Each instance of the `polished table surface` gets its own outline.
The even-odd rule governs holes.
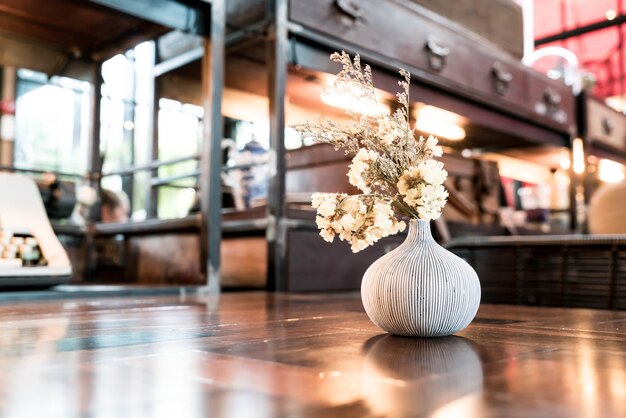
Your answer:
[[[0,417],[12,417],[168,417],[474,417],[626,417],[626,312],[593,310],[483,305],[471,326],[452,338],[414,339],[389,336],[372,324],[364,314],[358,294],[296,295],[257,293],[228,293],[216,296],[102,298],[10,303],[0,304]]]

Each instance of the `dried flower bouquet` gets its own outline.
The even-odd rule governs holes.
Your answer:
[[[448,196],[443,184],[447,177],[442,163],[432,159],[442,155],[442,150],[434,136],[417,138],[409,123],[409,92],[410,74],[401,68],[399,72],[404,79],[398,82],[403,91],[397,93],[398,109],[391,115],[381,113],[375,116],[362,115],[350,110],[346,112],[351,120],[343,125],[327,119],[295,125],[295,129],[303,135],[317,142],[331,144],[353,158],[348,174],[350,184],[360,189],[364,193],[357,195],[317,193],[312,196],[312,206],[317,209],[316,223],[321,230],[320,234],[327,242],[332,242],[335,236],[350,243],[353,252],[358,252],[384,237],[403,231],[407,227],[402,217],[429,221],[438,218]],[[337,75],[332,88],[332,94],[346,95],[353,99],[379,108],[369,65],[362,68],[358,54],[352,61],[348,54],[343,52],[331,54],[331,60],[340,63],[343,68]]]

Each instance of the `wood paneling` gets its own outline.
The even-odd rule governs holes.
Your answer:
[[[226,238],[222,240],[221,250],[222,266],[221,264],[222,285],[226,287],[265,288],[267,273],[267,242],[264,236],[250,237]]]
[[[132,238],[133,255],[136,265],[136,275],[138,283],[143,284],[199,284],[204,282],[200,271],[199,248],[199,238],[197,233],[181,233],[177,234],[163,234],[152,236]]]
[[[4,417],[78,418],[87,416],[148,417],[386,417],[456,416],[469,417],[626,417],[626,347],[626,312],[483,305],[471,326],[452,337],[429,339],[396,338],[383,333],[365,317],[358,294],[293,295],[258,293],[225,294],[203,298],[193,296],[84,299],[6,303],[0,306],[0,363],[1,373],[0,414]]]

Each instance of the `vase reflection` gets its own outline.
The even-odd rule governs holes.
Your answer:
[[[411,339],[384,334],[369,339],[364,346],[365,356],[363,375],[363,396],[367,401],[372,412],[385,416],[413,416],[416,411],[420,411],[420,416],[446,417],[461,416],[467,417],[480,416],[483,385],[483,369],[475,344],[470,340],[455,336],[429,339]]]

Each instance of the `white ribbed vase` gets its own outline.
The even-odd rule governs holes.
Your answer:
[[[477,274],[468,263],[439,245],[432,237],[429,223],[421,220],[411,220],[407,238],[402,244],[373,263],[365,273],[361,286],[361,297],[366,312],[371,320],[378,326],[389,333],[401,336],[433,337],[450,335],[468,326],[475,316],[479,306],[481,293],[480,283]]]

